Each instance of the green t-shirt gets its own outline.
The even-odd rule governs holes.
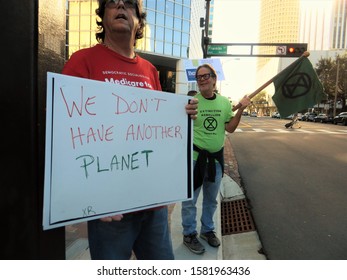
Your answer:
[[[200,148],[208,151],[212,153],[219,151],[224,145],[225,137],[225,123],[229,122],[234,115],[231,104],[228,98],[225,97],[218,94],[216,94],[214,99],[206,99],[199,93],[194,97],[199,100],[198,107],[198,113],[197,118],[194,122],[194,133],[193,142],[196,146]],[[194,152],[194,159],[196,160],[197,156],[197,152]]]

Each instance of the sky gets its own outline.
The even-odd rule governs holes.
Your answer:
[[[259,12],[260,0],[215,0],[213,24],[213,43],[258,43]],[[225,81],[219,82],[217,86],[223,95],[230,97],[235,102],[239,101],[243,96],[256,90],[255,83],[256,58],[252,57],[225,57],[221,59],[225,77]]]

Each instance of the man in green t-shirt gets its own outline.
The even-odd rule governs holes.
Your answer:
[[[200,92],[194,96],[199,102],[199,108],[197,117],[194,121],[194,153],[193,157],[194,161],[194,195],[192,200],[182,202],[182,210],[183,242],[193,253],[200,254],[206,250],[197,238],[196,202],[202,188],[203,191],[203,202],[202,209],[200,237],[208,242],[210,246],[217,247],[221,244],[215,234],[213,217],[217,207],[217,197],[224,170],[224,159],[223,150],[225,138],[225,131],[234,132],[239,123],[243,111],[250,103],[250,99],[246,96],[240,101],[239,108],[236,114],[233,113],[230,102],[227,98],[216,93],[216,87],[217,77],[215,69],[210,64],[203,64],[196,69],[196,78]]]

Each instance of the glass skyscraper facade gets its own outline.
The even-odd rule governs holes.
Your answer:
[[[188,58],[191,9],[191,0],[163,0],[159,1],[155,0],[143,0],[147,15],[147,23],[144,42],[139,48],[142,48],[144,51],[151,52],[158,54],[180,58]]]
[[[91,46],[97,43],[95,35],[96,29],[96,15],[95,11],[98,6],[98,0],[67,0],[66,3],[66,59],[68,59],[72,53],[77,50]]]

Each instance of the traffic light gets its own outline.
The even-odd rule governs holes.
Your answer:
[[[287,44],[286,47],[286,57],[300,57],[306,50],[307,52],[307,43],[295,43],[291,44]]]
[[[200,26],[201,28],[205,27],[205,20],[202,16],[200,19]]]

